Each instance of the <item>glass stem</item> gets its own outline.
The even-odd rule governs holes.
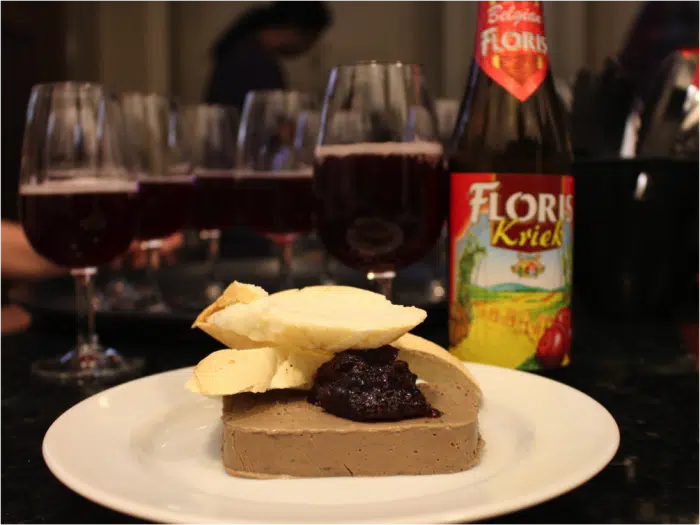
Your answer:
[[[445,277],[449,274],[447,254],[447,227],[443,226],[439,237],[433,249],[434,250],[433,261],[434,263],[432,279],[429,283],[429,292],[431,300],[436,301],[443,300],[446,293],[446,286]]]
[[[282,290],[293,288],[292,268],[294,253],[294,243],[293,239],[284,238],[277,241],[277,243],[279,254],[279,266],[280,286]]]
[[[152,303],[155,305],[159,305],[163,304],[163,300],[161,291],[158,280],[158,272],[160,268],[160,256],[161,240],[150,241],[144,245],[147,259],[146,270],[146,282],[152,298]]]
[[[444,225],[441,231],[438,241],[436,260],[438,271],[440,276],[447,275],[449,270],[446,269],[447,263],[447,246],[448,238],[447,227],[448,226]]]
[[[78,358],[95,353],[99,350],[99,342],[95,327],[95,316],[94,277],[97,272],[96,268],[85,268],[70,271],[75,280],[76,302],[77,344],[76,351],[77,349]]]
[[[328,252],[324,248],[321,252],[321,284],[326,285],[334,285],[335,283],[332,273],[331,258]]]
[[[117,298],[122,294],[126,284],[125,268],[124,267],[123,260],[120,256],[112,262],[109,269],[110,277],[105,287],[106,295],[110,296],[110,298]]]
[[[379,293],[383,294],[388,300],[392,300],[393,290],[393,281],[396,275],[395,271],[388,271],[384,272],[368,272],[367,278],[376,282]]]
[[[221,234],[220,230],[203,230],[200,234],[200,239],[207,241],[207,273],[208,283],[216,283],[216,266],[219,258],[220,248],[220,238]]]

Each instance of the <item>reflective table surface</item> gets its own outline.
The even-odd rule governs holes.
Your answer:
[[[501,523],[698,523],[698,376],[695,359],[690,355],[678,324],[645,322],[620,324],[581,318],[575,312],[574,323],[573,364],[554,377],[581,390],[602,403],[616,419],[621,431],[620,449],[610,465],[591,481],[563,496],[533,508],[492,520]],[[47,469],[41,455],[42,439],[50,424],[64,411],[92,392],[43,385],[29,375],[29,363],[38,356],[53,355],[71,345],[73,324],[35,316],[32,327],[24,333],[2,337],[2,522],[14,523],[136,523],[140,521],[94,504],[64,487]],[[201,358],[217,348],[216,344],[183,322],[138,324],[131,321],[126,324],[101,325],[102,339],[127,355],[145,355],[148,374],[195,364]],[[441,344],[446,344],[446,313],[443,307],[431,308],[427,321],[414,332]]]

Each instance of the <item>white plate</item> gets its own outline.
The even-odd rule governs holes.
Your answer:
[[[192,369],[181,369],[135,380],[91,397],[68,410],[49,429],[42,444],[45,461],[56,477],[76,492],[93,501],[123,513],[158,522],[207,523],[360,522],[430,523],[480,520],[531,506],[565,493],[596,475],[611,460],[619,445],[619,430],[612,416],[595,400],[568,386],[527,373],[482,365],[468,364],[485,393],[480,425],[486,445],[480,465],[469,471],[450,475],[278,480],[248,480],[229,477],[220,463],[220,402],[189,393],[183,386]]]

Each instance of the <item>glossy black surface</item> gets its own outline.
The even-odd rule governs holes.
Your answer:
[[[698,523],[698,375],[674,324],[642,323],[613,324],[582,319],[575,312],[573,365],[559,373],[559,379],[585,392],[603,404],[616,419],[621,431],[621,447],[609,466],[591,481],[561,497],[530,509],[492,520],[499,523],[527,522],[532,523]],[[52,355],[71,344],[71,323],[56,326],[37,319],[28,333],[2,338],[2,522],[14,523],[141,523],[134,519],[98,506],[73,493],[53,477],[44,464],[41,454],[41,443],[45,432],[56,417],[88,393],[41,385],[29,376],[29,362],[39,355]],[[148,373],[190,365],[217,347],[203,335],[192,331],[185,322],[128,330],[103,330],[102,339],[126,354],[148,355]],[[446,342],[446,313],[442,310],[430,311],[428,319],[416,332],[441,344]]]
[[[693,302],[697,305],[698,247],[698,162],[663,159],[616,159],[578,162],[574,165],[575,187],[574,264],[574,291],[589,308],[618,318],[643,319],[673,316]]]
[[[205,305],[194,309],[192,305],[182,303],[183,297],[195,297],[208,278],[208,267],[205,263],[188,261],[160,269],[160,282],[164,297],[174,307],[169,312],[145,312],[141,310],[97,310],[99,327],[118,324],[126,330],[136,325],[149,324],[169,325],[173,323],[186,325],[192,321]],[[33,283],[16,284],[9,293],[10,299],[30,310],[61,318],[64,322],[74,323],[75,294],[73,278],[66,276]],[[234,280],[258,285],[272,293],[279,288],[279,262],[273,257],[219,261],[215,275],[225,284]],[[402,270],[397,276],[395,284],[395,298],[398,302],[427,308],[442,299],[431,294],[430,281],[440,276],[427,262],[420,262]],[[319,252],[309,252],[295,259],[294,285],[298,287],[318,285],[322,269]],[[375,284],[368,281],[364,273],[334,263],[332,277],[343,284],[374,290]],[[131,282],[143,282],[143,271],[130,271],[125,275]],[[109,271],[98,274],[98,280],[102,285],[109,277]],[[8,288],[3,287],[3,292],[7,292]]]

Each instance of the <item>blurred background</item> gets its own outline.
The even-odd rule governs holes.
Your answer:
[[[34,83],[67,79],[99,82],[116,92],[129,91],[153,92],[176,96],[184,103],[202,101],[212,66],[212,47],[225,30],[243,13],[262,2],[210,2],[206,1],[160,2],[3,2],[2,9],[2,130],[4,137],[2,161],[2,216],[16,218],[17,177],[25,109],[30,89]],[[329,69],[335,64],[365,59],[413,61],[425,64],[429,85],[435,97],[460,98],[472,55],[476,5],[472,2],[377,2],[328,2],[333,18],[332,24],[310,51],[295,59],[284,61],[289,88],[323,93]],[[543,2],[553,70],[560,79],[571,80],[580,68],[598,69],[606,57],[619,53],[630,26],[645,2]]]
[[[171,93],[190,103],[201,97],[211,64],[209,49],[220,34],[233,20],[251,7],[264,2],[108,2],[9,2],[3,6],[3,42],[8,48],[2,53],[7,67],[22,68],[21,74],[47,74],[79,80],[98,81],[118,91],[132,90]],[[301,58],[287,63],[289,78],[295,88],[306,90],[323,90],[331,65],[365,59],[397,59],[424,63],[428,69],[428,78],[436,96],[461,96],[465,74],[471,59],[476,8],[473,2],[379,2],[328,2],[334,19],[333,25],[310,52]],[[627,28],[643,2],[543,2],[554,71],[561,77],[571,77],[581,66],[594,66],[619,49]],[[26,49],[16,56],[17,45]]]
[[[305,91],[321,100],[332,66],[366,60],[424,63],[424,75],[439,115],[441,101],[456,114],[472,58],[477,2],[277,2],[60,2],[4,2],[2,6],[2,133],[2,218],[16,221],[20,155],[27,103],[32,84],[65,80],[97,82],[113,93],[140,92],[175,97],[180,104],[213,103],[241,108],[244,95],[250,90],[277,89]],[[543,2],[550,60],[557,88],[568,114],[575,159],[577,209],[575,281],[594,309],[654,314],[672,312],[671,305],[688,303],[697,312],[697,172],[700,95],[698,91],[698,2],[548,2]],[[232,227],[221,241],[221,259],[271,255],[272,246],[268,240],[243,228]],[[431,298],[444,299],[444,235],[427,259],[431,274],[418,276],[417,282],[428,281]],[[673,248],[660,253],[651,267],[645,262],[649,238],[665,237]],[[187,231],[181,261],[203,259],[187,250],[203,248],[196,231]],[[617,242],[617,231],[625,231],[627,243]],[[599,223],[620,225],[620,230],[598,227]],[[325,260],[322,275],[330,274]],[[174,273],[179,287],[181,273]],[[443,140],[449,139],[451,123]]]

